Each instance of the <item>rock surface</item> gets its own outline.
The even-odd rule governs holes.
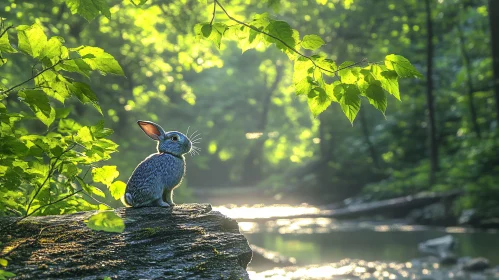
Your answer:
[[[96,212],[83,212],[70,215],[35,217],[25,219],[0,237],[0,242],[4,242],[2,255],[10,260],[7,270],[16,273],[16,279],[100,279],[107,277],[114,279],[248,279],[246,268],[252,257],[252,252],[245,237],[239,231],[237,222],[215,211],[211,211],[211,204],[183,204],[170,209],[153,207],[136,209],[126,208],[118,209],[114,212],[125,220],[125,229],[123,233],[110,233],[90,230],[83,222]],[[0,226],[12,222],[3,217],[0,221]]]
[[[489,268],[490,266],[488,259],[481,257],[477,258],[474,258],[470,260],[465,262],[463,265],[463,270],[468,271],[482,271]]]

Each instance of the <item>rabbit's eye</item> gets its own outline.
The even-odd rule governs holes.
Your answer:
[[[176,142],[177,141],[179,140],[178,136],[175,135],[171,137],[171,140]]]

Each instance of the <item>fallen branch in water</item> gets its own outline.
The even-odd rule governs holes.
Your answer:
[[[351,219],[363,217],[370,217],[380,215],[386,215],[399,217],[403,217],[412,210],[430,205],[446,199],[454,199],[463,192],[461,191],[449,191],[451,192],[435,193],[424,193],[385,200],[358,204],[343,208],[332,210],[323,210],[318,213],[304,214],[289,216],[279,216],[260,218],[235,218],[239,222],[263,222],[281,219],[317,218]]]

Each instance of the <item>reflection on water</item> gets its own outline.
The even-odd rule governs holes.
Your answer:
[[[255,222],[239,222],[240,229],[251,243],[269,250],[276,251],[285,256],[295,258],[299,266],[292,268],[278,268],[266,271],[258,271],[258,268],[251,268],[250,273],[252,279],[335,279],[416,279],[420,279],[428,275],[428,279],[469,279],[458,270],[439,267],[437,263],[416,264],[410,260],[423,257],[417,248],[418,243],[451,233],[457,240],[456,252],[458,256],[482,257],[489,259],[492,265],[499,265],[499,237],[496,231],[482,232],[460,227],[438,228],[414,225],[410,225],[402,221],[341,221],[325,218],[306,218],[304,219],[281,219],[259,223]],[[239,207],[218,207],[214,209],[234,218],[261,218],[318,213],[321,209],[305,205],[295,206],[285,205],[277,205],[267,206],[259,205],[254,208],[249,206]],[[472,279],[499,279],[498,275],[479,278]]]
[[[442,231],[431,230],[414,232],[402,231],[393,231],[383,232],[354,230],[309,234],[281,234],[277,232],[261,232],[250,234],[245,234],[250,243],[270,250],[279,252],[283,255],[296,258],[298,264],[304,265],[337,262],[347,258],[371,261],[392,261],[403,262],[424,256],[418,250],[418,243],[447,234]],[[499,264],[499,236],[492,234],[475,232],[477,233],[453,234],[457,241],[456,253],[460,256],[484,257],[490,260],[492,264]]]
[[[298,206],[286,205],[268,205],[259,204],[257,205],[245,205],[241,206],[233,205],[213,207],[215,208],[213,210],[219,211],[224,214],[235,219],[242,218],[262,218],[290,216],[298,215],[303,214],[318,214],[320,211],[320,209],[316,207],[310,206],[306,204],[302,204]]]
[[[405,263],[385,262],[368,262],[361,260],[355,260],[345,259],[339,262],[325,265],[306,266],[290,268],[277,268],[261,272],[249,271],[250,278],[254,280],[259,279],[270,279],[274,280],[281,279],[429,279],[439,280],[450,279],[481,279],[486,280],[499,278],[499,272],[489,272],[484,274],[474,273],[467,273],[451,268],[441,267],[436,263],[422,263],[415,265],[410,262]]]
[[[250,222],[239,222],[239,225],[242,232],[249,233],[255,233],[263,231],[268,232],[277,232],[283,234],[303,234],[324,233],[340,231],[367,230],[380,232],[397,231],[424,231],[429,229],[425,226],[409,225],[402,221],[390,221],[389,225],[387,221],[338,221],[327,218],[304,218],[302,219],[280,219],[273,221],[268,221],[264,223]],[[463,232],[472,231],[461,227],[459,231],[454,229],[452,232]]]

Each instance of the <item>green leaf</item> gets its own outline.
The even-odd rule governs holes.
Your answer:
[[[69,115],[72,110],[72,107],[67,107],[63,108],[57,108],[55,109],[56,113],[56,116],[54,116],[58,119],[62,119],[65,118]]]
[[[28,54],[34,58],[38,58],[47,43],[47,37],[43,31],[43,27],[36,23],[30,26],[22,25],[17,27],[18,33],[18,46],[20,50]]]
[[[335,82],[331,84],[325,84],[325,88],[326,92],[331,100],[331,101],[335,102],[339,102],[339,101],[336,97],[334,93],[335,86],[339,84],[342,84],[338,81]]]
[[[48,97],[43,91],[39,90],[23,90],[19,91],[18,95],[21,101],[25,102],[35,114],[36,117],[41,121],[48,127],[52,124],[55,119],[56,114],[54,109],[50,106]]]
[[[265,13],[255,15],[251,24],[253,26],[260,29],[261,28],[265,28],[269,25],[271,21],[269,13],[265,12]]]
[[[326,43],[322,40],[322,38],[317,35],[305,35],[302,40],[301,45],[303,48],[311,50],[315,50],[319,48]]]
[[[49,103],[49,101],[48,97],[43,91],[39,90],[21,90],[23,91],[19,91],[18,96],[31,107],[35,107],[40,111],[47,116],[49,116],[50,112],[52,109]]]
[[[62,170],[61,172],[67,177],[72,178],[81,172],[81,169],[78,168],[76,164],[70,163],[65,163],[63,166]]]
[[[385,63],[386,67],[390,70],[394,70],[398,75],[399,77],[404,78],[408,77],[423,78],[422,74],[418,72],[414,66],[404,57],[399,55],[390,54],[385,57]]]
[[[125,227],[123,219],[118,216],[112,211],[107,211],[101,212],[95,214],[91,216],[86,224],[88,227],[94,230],[100,231],[120,233],[124,231]]]
[[[314,116],[316,117],[326,109],[331,104],[332,100],[332,99],[325,90],[325,89],[318,87],[316,87],[308,93],[308,104],[311,111]]]
[[[385,90],[391,94],[400,101],[401,99],[399,90],[398,77],[397,73],[394,71],[383,71],[382,73],[381,71],[381,76],[385,79],[380,79],[381,85]]]
[[[80,128],[79,128],[75,137],[75,141],[76,141],[88,148],[91,147],[91,143],[94,139],[88,126],[84,126]]]
[[[55,36],[49,39],[42,50],[40,54],[40,59],[45,58],[54,59],[54,61],[58,61],[61,57],[63,53],[62,49],[64,41],[63,37]]]
[[[313,63],[309,60],[305,58],[300,58],[297,60],[295,60],[294,65],[293,78],[293,82],[295,89],[297,95],[307,95],[311,90],[313,85],[313,81],[309,74],[313,71]]]
[[[360,96],[360,92],[357,86],[350,84],[340,84],[334,87],[334,93],[335,96],[338,100],[343,111],[345,115],[353,125],[353,122],[356,116],[360,109],[361,101]]]
[[[293,48],[296,46],[296,40],[293,34],[293,30],[287,22],[283,21],[271,21],[267,28],[269,34],[279,39],[284,42],[289,46]],[[276,46],[280,49],[289,49],[280,42],[274,38],[269,37],[267,40],[272,43],[276,43]]]
[[[90,102],[99,112],[102,116],[102,111],[98,102],[97,98],[95,94],[90,87],[90,86],[84,83],[80,82],[73,82],[69,87],[74,95],[84,104],[88,103]]]
[[[208,38],[211,34],[213,28],[212,25],[208,24],[204,24],[203,26],[202,24],[201,30],[201,34],[206,38]]]
[[[114,131],[112,129],[106,128],[104,126],[104,122],[105,121],[101,120],[94,126],[93,126],[90,128],[93,136],[94,137],[97,139],[105,138],[106,137],[112,134],[113,134]]]
[[[139,7],[145,4],[148,0],[131,0],[131,1],[135,6]]]
[[[69,89],[69,82],[61,75],[57,72],[52,70],[48,70],[39,75],[35,78],[35,82],[36,86],[41,87],[43,91],[49,96],[57,100],[62,103],[68,98],[71,97],[71,93]]]
[[[0,266],[6,267],[8,265],[8,261],[6,259],[0,258]]]
[[[351,61],[344,61],[339,67],[338,76],[339,74],[342,83],[349,84],[354,84],[358,81],[359,77],[360,69],[357,67],[349,67],[355,63]]]
[[[327,70],[329,71],[321,70],[320,70],[322,73],[331,77],[334,77],[338,68],[333,60],[327,58],[319,55],[314,55],[310,58],[312,58],[316,64],[317,65],[322,68]]]
[[[109,19],[111,15],[110,12],[109,7],[106,0],[65,0],[66,3],[72,14],[76,14],[77,13],[84,17],[88,21],[90,21],[100,14],[104,15]]]
[[[0,53],[2,52],[11,53],[15,53],[17,52],[11,45],[9,41],[8,32],[5,32],[0,38]]]
[[[238,40],[238,44],[241,49],[243,53],[250,49],[256,48],[262,41],[264,37],[263,34],[260,33],[250,28],[245,27],[242,32],[244,35]]]
[[[13,277],[17,276],[16,275],[16,274],[3,270],[0,269],[0,279],[5,279]]]
[[[223,38],[224,34],[228,28],[226,24],[217,22],[212,24],[206,22],[204,23],[196,24],[194,28],[194,34],[195,32],[197,38],[206,38],[211,41],[215,44],[217,48],[220,48],[221,44],[222,36]],[[236,29],[231,29],[232,33]],[[236,34],[232,34],[229,36],[233,36]]]
[[[205,22],[201,23],[197,23],[194,27],[194,33],[198,39],[203,38],[204,36],[203,31],[202,33],[202,28],[207,25],[211,25],[210,24],[209,22]]]
[[[377,81],[374,81],[374,82],[370,84],[366,91],[366,96],[371,104],[377,109],[383,113],[384,116],[387,106],[387,99],[383,89],[381,86],[381,82]]]
[[[83,190],[88,191],[86,190],[87,186],[87,185],[81,177],[77,176],[75,178],[78,183]]]
[[[227,28],[226,24],[217,22],[213,24],[211,34],[210,34],[208,39],[215,43],[218,49],[221,45],[221,41],[224,33]]]
[[[81,187],[87,194],[91,195],[93,194],[103,198],[105,198],[105,196],[104,192],[101,192],[103,191],[97,188],[97,187],[86,184],[82,178],[78,176],[75,177]]]
[[[96,70],[100,71],[104,74],[114,74],[124,76],[124,73],[121,67],[114,57],[108,53],[106,53],[103,49],[96,47],[87,46],[83,46],[72,50],[76,50],[80,55],[85,63],[89,65],[92,70]]]
[[[116,166],[101,166],[103,167],[95,168],[92,171],[93,177],[93,181],[102,183],[109,187],[112,184],[113,180],[119,176],[119,172],[117,170]]]
[[[126,185],[124,182],[120,181],[115,181],[109,186],[109,190],[114,199],[119,200],[125,193]]]
[[[105,195],[103,191],[96,187],[95,186],[87,185],[87,187],[85,191],[89,194],[93,194],[100,197],[105,198]]]
[[[401,100],[400,96],[398,78],[399,77],[397,73],[393,70],[386,70],[386,67],[382,67],[377,65],[372,65],[371,68],[371,74],[372,72],[374,78],[377,80],[381,82],[381,87],[400,101]]]
[[[87,77],[89,77],[90,73],[92,69],[84,60],[80,58],[76,58],[76,59],[67,60],[62,62],[61,67],[63,69],[70,72],[74,72],[78,73]]]

